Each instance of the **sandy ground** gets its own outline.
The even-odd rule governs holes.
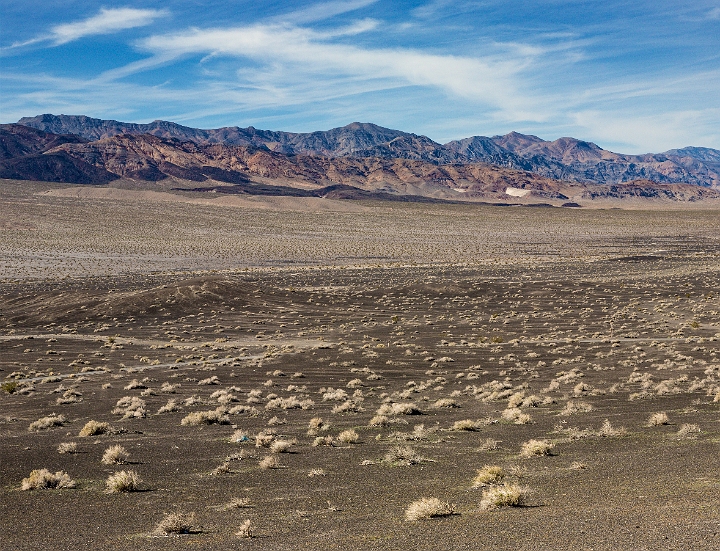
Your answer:
[[[720,230],[712,212],[655,212],[522,210],[403,206],[362,213],[311,214],[237,209],[231,218],[206,205],[40,196],[4,193],[4,275],[0,282],[0,548],[9,550],[144,549],[523,549],[718,549],[720,545],[720,298]],[[528,489],[524,506],[485,510],[480,504],[491,487],[473,485],[478,468],[500,466],[506,482]],[[22,480],[42,467],[75,480],[75,488],[21,490]],[[423,496],[454,504],[451,516],[407,521],[405,510]],[[165,514],[195,514],[188,534],[166,536],[153,533]],[[107,477],[121,470],[134,470],[141,479],[137,492],[107,493]],[[552,445],[549,455],[524,457],[523,444],[540,439]],[[102,464],[103,453],[116,444],[129,453],[124,463]],[[109,423],[109,433],[85,437],[78,435],[89,420]],[[192,424],[192,418],[210,411],[218,423]],[[41,429],[32,423],[55,415],[57,424]],[[235,535],[249,519],[254,538]],[[261,262],[250,264],[245,251],[253,245]],[[75,453],[58,453],[58,446],[75,442]],[[268,455],[278,459],[272,469],[260,466]],[[665,423],[648,423],[658,412],[668,415]],[[459,420],[474,430],[453,430]]]

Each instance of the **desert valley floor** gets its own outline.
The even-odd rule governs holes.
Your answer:
[[[719,549],[720,540],[720,211],[698,208],[577,209],[357,202],[293,198],[246,199],[5,181],[0,188],[0,382],[0,548],[9,550],[144,549],[416,549],[420,550],[533,549]],[[39,469],[66,473],[75,487],[23,490],[23,481]],[[423,497],[447,503],[442,517],[407,520],[408,507]],[[487,497],[498,487],[520,489],[522,506],[492,506]],[[173,512],[185,515],[189,534],[165,533],[156,526]],[[109,476],[133,470],[139,480],[134,491],[114,491]]]

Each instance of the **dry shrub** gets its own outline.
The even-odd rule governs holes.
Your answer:
[[[394,465],[403,466],[409,466],[421,463],[421,462],[425,461],[411,446],[395,446],[387,452],[383,459],[384,462]]]
[[[347,400],[333,407],[331,411],[333,414],[346,413],[360,413],[364,411],[364,408],[358,404],[355,400]]]
[[[72,454],[77,453],[77,444],[74,442],[69,442],[65,443],[59,443],[57,450],[59,454]]]
[[[506,483],[501,485],[491,486],[483,491],[483,495],[480,504],[480,508],[484,510],[494,509],[507,506],[514,507],[522,506],[525,502],[529,493],[528,489],[515,484],[510,484]]]
[[[86,437],[99,435],[108,433],[111,429],[109,423],[105,422],[101,422],[90,420],[85,424],[77,436],[82,437]]]
[[[389,421],[388,417],[381,415],[376,415],[371,418],[368,424],[369,426],[374,427],[383,427],[388,425]]]
[[[460,406],[456,401],[450,398],[445,398],[441,399],[438,399],[433,405],[434,408],[459,408]]]
[[[132,492],[138,490],[141,480],[135,471],[124,471],[124,470],[115,473],[109,476],[106,481],[106,492],[111,493]]]
[[[381,416],[413,415],[418,415],[423,413],[415,403],[388,403],[388,404],[384,404],[377,410],[376,415]]]
[[[326,436],[319,436],[315,438],[312,444],[313,447],[324,446],[333,446],[335,442],[334,436],[328,435]]]
[[[334,389],[329,386],[323,394],[322,399],[324,401],[330,401],[328,400],[337,401],[342,401],[346,400],[348,396],[347,392],[342,389],[338,388],[339,389]]]
[[[623,436],[627,434],[627,431],[624,427],[614,428],[611,424],[606,418],[598,431],[598,435],[602,437],[612,437]]]
[[[324,469],[320,468],[314,468],[314,469],[309,470],[308,477],[325,476],[326,476],[326,473]]]
[[[486,465],[477,471],[476,475],[473,481],[473,487],[477,487],[486,485],[495,484],[501,481],[505,476],[505,472],[502,467],[494,465]]]
[[[51,489],[74,488],[76,484],[65,471],[58,471],[53,473],[46,469],[32,470],[28,478],[22,479],[21,488],[24,491],[38,489]]]
[[[422,498],[411,503],[407,508],[405,512],[405,518],[409,521],[415,521],[423,519],[449,516],[455,514],[455,506],[447,502],[444,502],[437,498]]]
[[[519,408],[508,408],[502,412],[502,416],[505,420],[513,422],[516,424],[528,424],[532,422],[531,416],[522,412]]]
[[[255,443],[256,447],[260,447],[269,448],[275,439],[277,434],[272,430],[263,431],[256,435],[255,439]]]
[[[454,422],[450,429],[452,431],[477,431],[481,429],[484,425],[483,421],[476,420],[467,419]]]
[[[167,403],[159,408],[157,413],[160,414],[174,412],[178,411],[181,409],[176,400],[174,399],[169,399]]]
[[[571,415],[578,413],[584,413],[592,411],[593,407],[588,403],[579,400],[573,401],[574,400],[569,400],[559,414],[564,416]]]
[[[252,524],[250,519],[246,519],[241,525],[239,531],[235,535],[242,538],[253,538],[253,531]]]
[[[499,444],[500,442],[492,438],[487,438],[480,444],[479,449],[481,451],[493,451],[499,449]]]
[[[532,439],[522,444],[521,456],[525,457],[542,456],[550,456],[553,448],[554,448],[554,444],[548,440],[542,440]]]
[[[272,453],[290,453],[292,447],[296,444],[296,440],[276,440],[271,443],[269,448]]]
[[[52,415],[44,417],[33,422],[29,425],[28,430],[31,431],[35,431],[44,430],[52,427],[61,426],[66,422],[66,418],[62,415],[58,415],[52,414]]]
[[[145,401],[137,397],[126,396],[122,398],[116,403],[116,407],[112,411],[112,413],[118,415],[123,415],[123,419],[136,418],[144,418],[146,414]]]
[[[647,422],[647,426],[653,427],[654,426],[669,425],[669,419],[668,415],[664,412],[659,412],[651,415]]]
[[[269,455],[262,459],[259,463],[260,469],[275,469],[280,468],[280,464],[278,458],[273,455]]]
[[[117,445],[109,446],[105,451],[101,461],[102,463],[107,465],[116,464],[121,464],[126,462],[129,457],[129,453],[127,451],[123,446]]]
[[[309,422],[308,429],[308,433],[307,431],[308,436],[315,436],[319,432],[328,430],[329,424],[325,422],[322,418],[318,417],[313,417]]]
[[[356,431],[352,429],[347,430],[343,431],[338,435],[337,439],[344,443],[357,443],[359,440],[359,435]]]
[[[200,385],[216,385],[220,384],[220,382],[217,376],[211,376],[211,377],[201,380],[196,384]]]
[[[133,379],[128,385],[124,387],[124,390],[143,389],[147,388],[146,385],[136,379]]]
[[[157,525],[154,530],[155,535],[187,534],[191,531],[195,516],[194,513],[168,513]]]
[[[213,424],[229,424],[230,422],[229,418],[224,409],[225,408],[218,408],[215,410],[193,412],[185,416],[181,421],[181,425],[196,426],[206,424],[208,425]]]
[[[697,434],[701,432],[699,425],[695,424],[686,424],[681,425],[681,426],[677,433],[677,438],[695,438]]]

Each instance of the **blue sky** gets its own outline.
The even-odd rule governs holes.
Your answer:
[[[626,153],[656,152],[691,145],[720,148],[720,0],[697,0],[687,3],[663,0],[609,1],[559,0],[532,1],[411,1],[359,0],[313,2],[225,0],[221,1],[182,0],[106,2],[65,0],[0,0],[0,122],[10,122],[40,113],[77,114],[135,122],[165,119],[196,127],[243,126],[292,131],[324,130],[360,120],[429,136],[439,142],[470,136],[503,134],[514,130],[552,140],[565,135],[593,141],[605,148]]]

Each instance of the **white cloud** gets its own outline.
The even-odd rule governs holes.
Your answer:
[[[539,117],[538,107],[519,87],[519,73],[529,62],[530,50],[477,57],[432,54],[405,48],[367,48],[353,45],[334,43],[330,40],[333,36],[349,34],[347,29],[322,33],[305,28],[283,25],[255,25],[246,27],[206,29],[192,29],[179,33],[152,36],[140,42],[142,47],[163,58],[193,55],[208,55],[245,58],[253,61],[260,66],[239,73],[242,83],[252,85],[262,82],[277,90],[291,90],[301,79],[308,86],[321,90],[351,81],[361,81],[365,90],[380,90],[405,86],[433,87],[453,96],[470,100],[524,117]],[[352,33],[372,28],[369,21],[351,28]]]
[[[23,42],[17,42],[1,50],[7,52],[17,48],[44,42],[51,42],[56,46],[68,43],[88,36],[110,34],[128,29],[150,25],[153,21],[168,14],[166,10],[123,8],[115,8],[111,9],[101,8],[98,14],[83,20],[54,26],[50,30],[49,34],[45,34]]]
[[[613,144],[625,153],[634,153],[661,152],[669,149],[691,145],[717,144],[720,140],[717,125],[720,120],[720,109],[715,109],[673,111],[651,115],[641,115],[631,112],[589,110],[577,112],[571,115],[575,128],[575,132],[589,140]]]
[[[156,19],[167,14],[165,10],[122,8],[107,9],[102,8],[98,14],[84,20],[55,26],[51,30],[51,39],[58,45],[74,41],[86,36],[109,34],[127,29],[149,25]]]
[[[720,20],[720,7],[716,7],[708,12],[706,16],[707,19],[718,20]]]
[[[332,18],[332,17],[363,8],[377,2],[377,0],[348,0],[346,1],[336,1],[316,3],[307,7],[274,17],[271,20],[278,22],[286,22],[296,24],[303,24]]]

